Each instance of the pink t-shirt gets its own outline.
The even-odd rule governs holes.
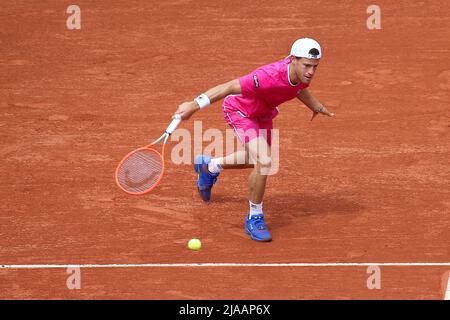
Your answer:
[[[285,59],[260,67],[247,75],[239,78],[242,94],[229,96],[224,101],[225,104],[236,108],[249,118],[263,117],[271,115],[276,116],[277,112],[276,107],[285,102],[298,96],[300,91],[308,87],[308,84],[298,83],[296,86],[292,85],[289,79],[289,59]]]

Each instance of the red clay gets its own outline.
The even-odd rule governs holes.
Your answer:
[[[0,13],[0,147],[2,183],[0,187],[0,264],[168,263],[207,262],[449,262],[450,166],[449,53],[450,3],[442,1],[422,1],[412,6],[406,1],[378,1],[382,14],[382,30],[366,29],[366,4],[356,1],[332,5],[327,0],[299,6],[287,1],[244,2],[178,1],[119,1],[78,1],[82,14],[82,30],[66,30],[66,7],[53,1],[8,1]],[[178,104],[219,83],[244,75],[259,66],[286,56],[293,41],[306,35],[320,40],[325,53],[310,90],[337,115],[334,119],[320,117],[309,123],[310,113],[295,100],[282,106],[274,126],[280,129],[280,173],[269,178],[264,210],[275,241],[263,244],[250,241],[244,231],[247,171],[224,172],[214,191],[213,202],[204,205],[194,189],[195,173],[191,166],[168,164],[161,184],[147,196],[134,197],[120,191],[114,181],[114,169],[125,154],[161,135]],[[0,298],[20,298],[267,299],[415,298],[442,299],[441,280],[445,267],[382,267],[382,290],[367,290],[365,268],[214,268],[195,273],[188,269],[82,269],[82,290],[67,290],[65,270],[0,270]],[[226,129],[218,103],[195,114],[204,126]],[[186,250],[187,240],[196,237],[204,242],[200,252]],[[192,121],[180,126],[192,131]],[[252,285],[243,285],[244,279],[253,278]]]

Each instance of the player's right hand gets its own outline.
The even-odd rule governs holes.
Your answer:
[[[200,109],[198,105],[195,101],[190,101],[192,102],[185,102],[179,105],[177,110],[173,116],[172,117],[174,120],[176,114],[180,116],[182,120],[186,120],[190,118],[194,113]]]

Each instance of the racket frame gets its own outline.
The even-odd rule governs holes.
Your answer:
[[[131,195],[143,195],[148,193],[152,191],[160,182],[163,176],[165,168],[164,157],[164,152],[166,143],[169,137],[176,128],[181,122],[181,118],[179,115],[175,115],[175,117],[170,124],[163,134],[157,139],[151,143],[143,147],[138,148],[130,152],[125,156],[121,160],[116,168],[115,173],[115,181],[121,190]],[[129,191],[122,187],[119,181],[119,169],[126,160],[133,154],[142,150],[149,150],[156,153],[160,157],[161,161],[161,171],[159,176],[157,180],[153,185],[153,186],[146,190],[141,192],[135,192]],[[163,144],[162,148],[161,153],[153,147],[155,145],[161,141],[163,139]]]

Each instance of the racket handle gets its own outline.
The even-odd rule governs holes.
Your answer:
[[[182,120],[180,116],[179,115],[175,115],[175,119],[172,120],[172,121],[167,128],[165,132],[170,135],[175,130]]]

